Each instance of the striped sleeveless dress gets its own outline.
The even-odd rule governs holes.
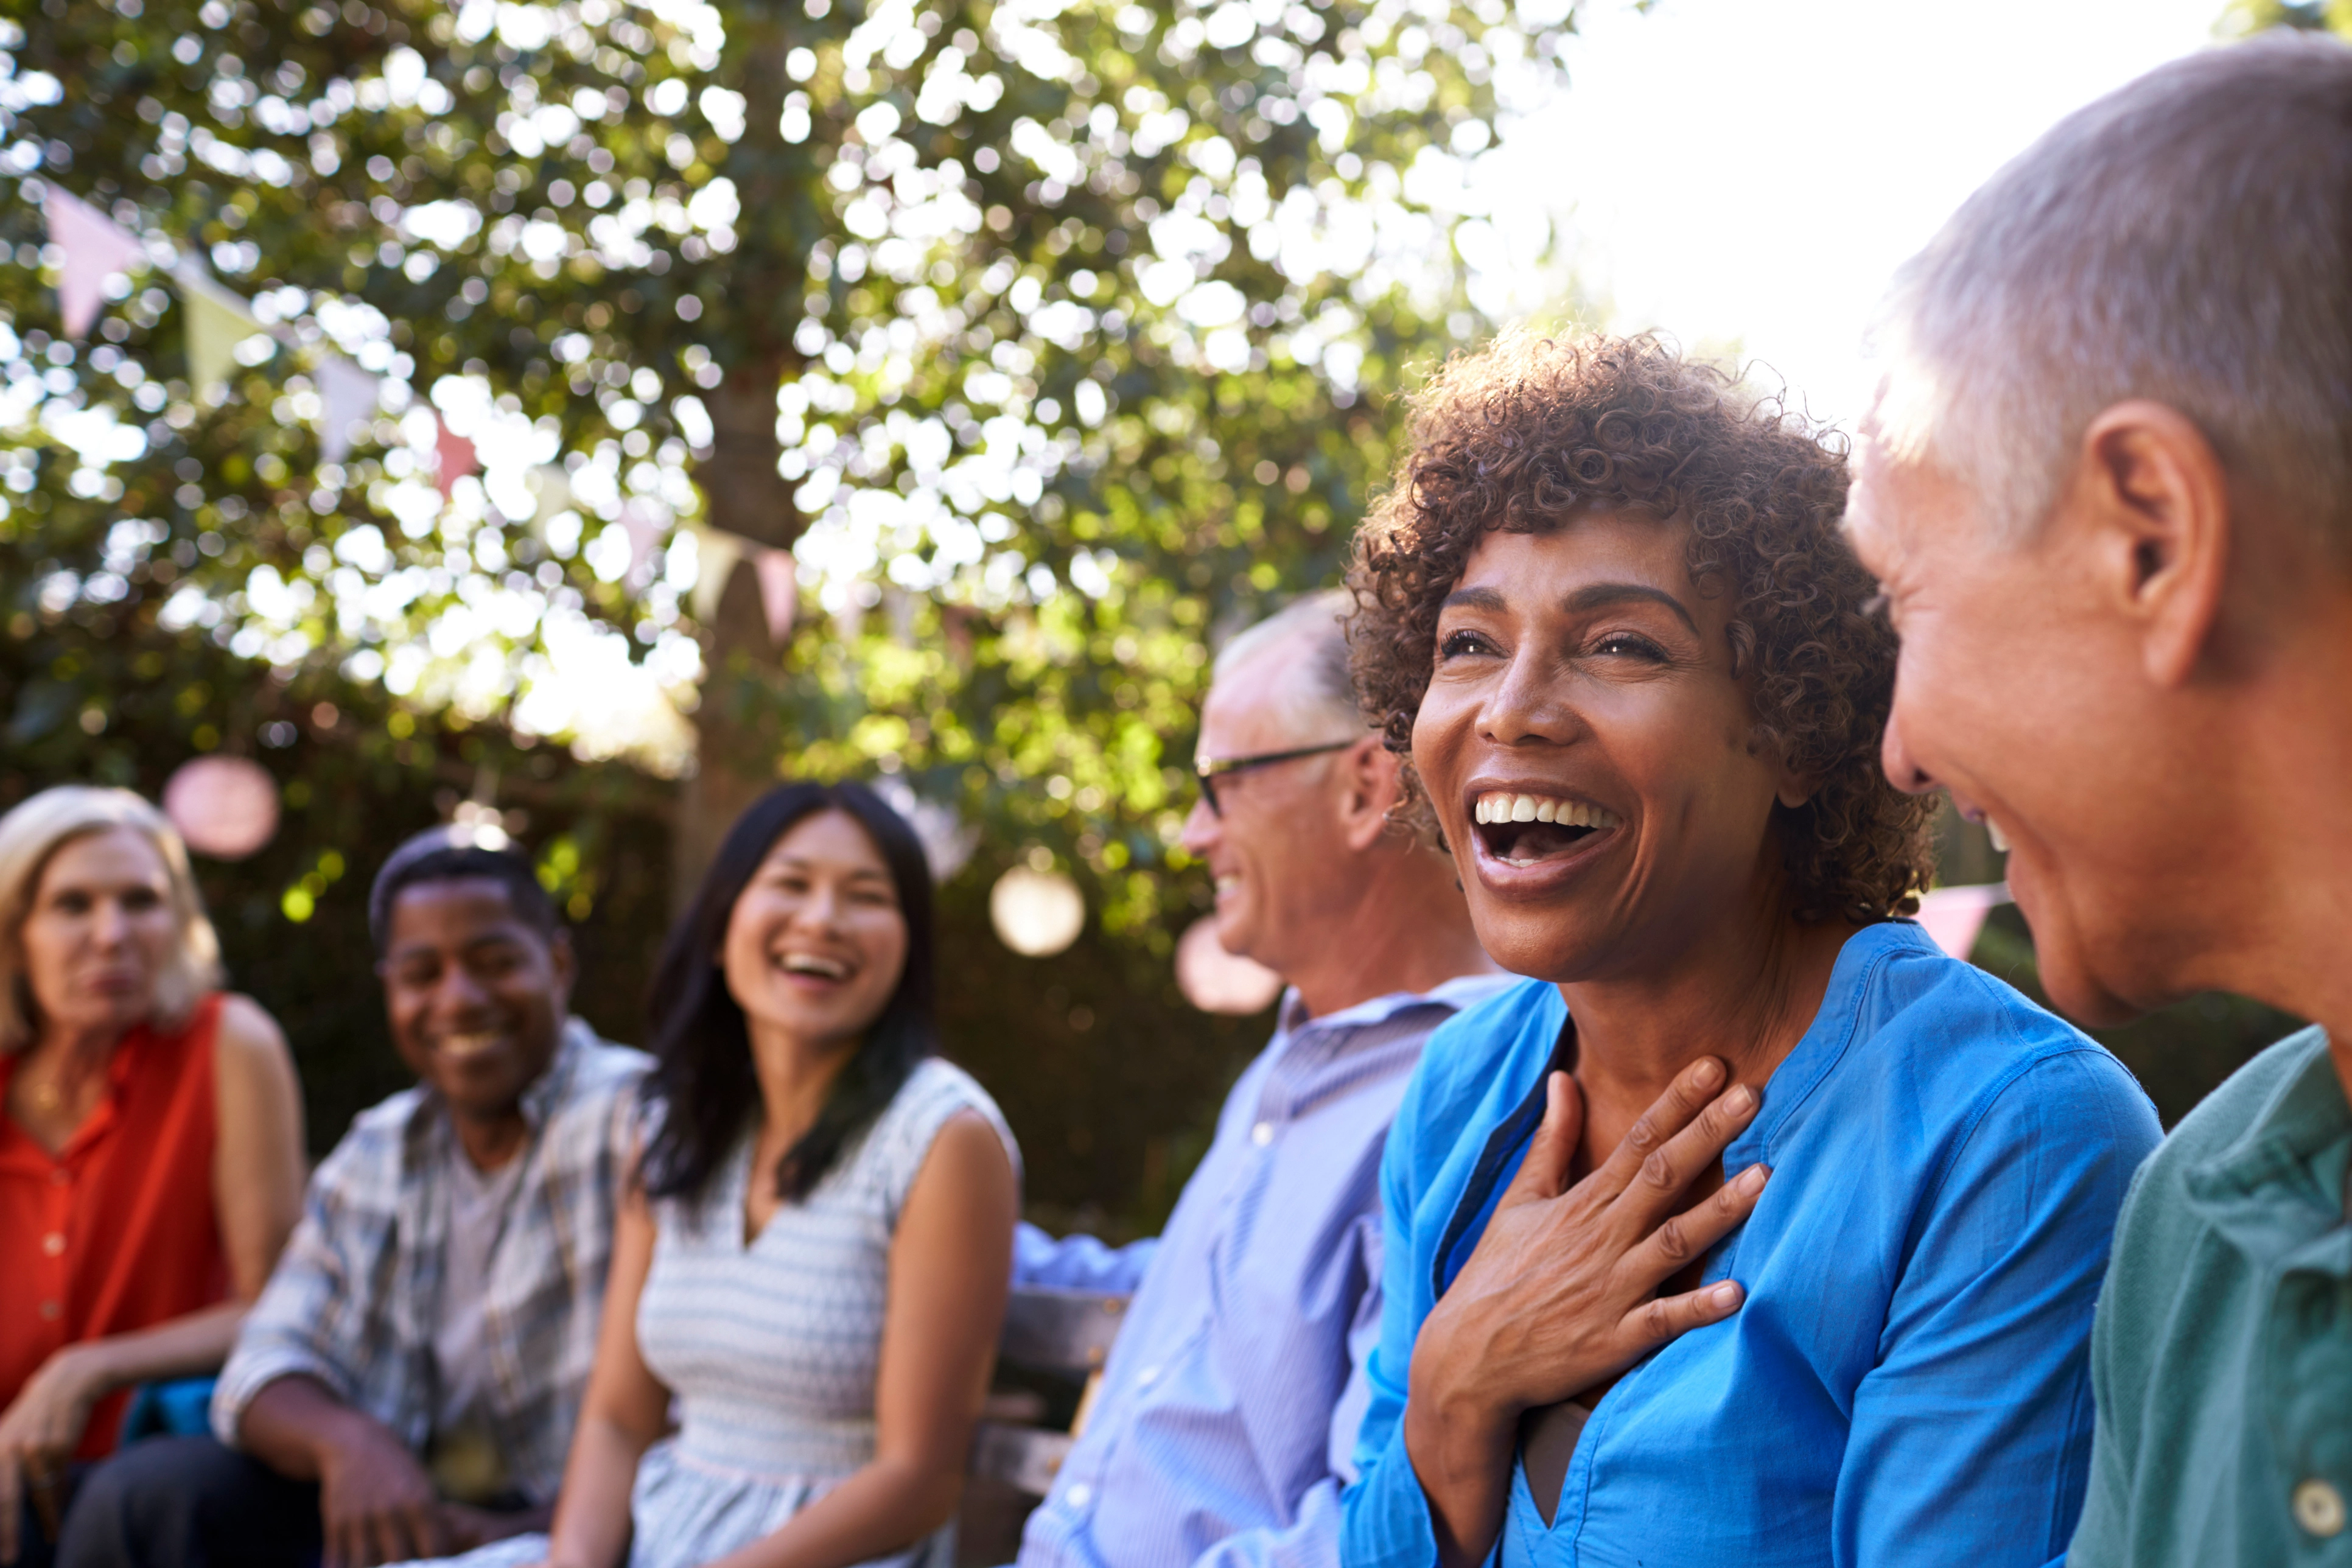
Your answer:
[[[636,1316],[639,1350],[651,1372],[676,1394],[679,1430],[644,1455],[635,1481],[630,1568],[691,1568],[765,1537],[874,1457],[875,1405],[891,1238],[908,1192],[940,1126],[960,1111],[976,1111],[994,1128],[1019,1171],[1018,1149],[996,1105],[971,1078],[935,1058],[919,1064],[875,1123],[803,1203],[785,1205],[747,1246],[742,1223],[752,1139],[743,1139],[697,1205],[665,1199],[654,1205],[658,1236]],[[496,1543],[456,1561],[475,1568],[539,1562],[547,1538],[535,1534]],[[874,1567],[948,1568],[954,1557],[951,1526]]]

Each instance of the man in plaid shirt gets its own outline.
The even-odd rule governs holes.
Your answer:
[[[211,1415],[215,1436],[142,1443],[92,1477],[73,1508],[58,1553],[59,1564],[311,1563],[321,1556],[342,1568],[443,1554],[547,1523],[592,1362],[619,1189],[630,1150],[642,1054],[606,1044],[565,1011],[574,960],[529,860],[447,827],[412,839],[387,861],[371,894],[370,912],[394,1043],[421,1082],[362,1114],[311,1180],[304,1215],[219,1379]]]

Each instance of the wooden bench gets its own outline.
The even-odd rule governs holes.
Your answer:
[[[1000,1342],[999,1369],[1038,1375],[1081,1390],[1067,1431],[1045,1424],[1050,1402],[1035,1388],[1001,1388],[992,1394],[976,1431],[959,1530],[959,1560],[966,1564],[1005,1563],[1017,1552],[1020,1528],[1029,1510],[1045,1495],[1087,1419],[1106,1360],[1131,1299],[1084,1291],[1017,1287],[1012,1293]]]

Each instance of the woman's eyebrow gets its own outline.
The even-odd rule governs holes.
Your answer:
[[[1448,595],[1443,602],[1441,608],[1464,607],[1499,613],[1507,607],[1503,595],[1495,589],[1484,587],[1457,588]]]
[[[846,880],[863,880],[867,879],[893,882],[890,874],[885,869],[869,867],[853,867],[842,874]],[[820,868],[820,863],[797,856],[783,856],[773,862],[777,868],[805,872]]]
[[[1602,583],[1587,585],[1573,592],[1563,600],[1563,607],[1574,614],[1583,614],[1627,601],[1651,601],[1664,605],[1673,612],[1695,636],[1699,634],[1694,616],[1685,605],[1671,595],[1651,586],[1628,583]]]

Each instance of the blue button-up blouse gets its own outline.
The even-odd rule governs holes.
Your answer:
[[[1986,1568],[2043,1563],[2063,1552],[2082,1503],[2093,1423],[2087,1340],[2115,1219],[2133,1171],[2161,1135],[2150,1104],[2125,1068],[2096,1044],[1982,972],[1943,955],[1915,925],[1890,922],[1862,930],[1844,945],[1816,1020],[1765,1087],[1759,1116],[1724,1155],[1727,1177],[1760,1160],[1775,1173],[1752,1217],[1706,1259],[1706,1279],[1738,1279],[1748,1299],[1734,1318],[1682,1337],[1638,1363],[1601,1399],[1580,1438],[1549,1525],[1517,1470],[1497,1559],[1502,1563],[1586,1568],[1943,1564]],[[1556,987],[1530,981],[1453,1020],[1433,1036],[1397,1116],[1384,1161],[1386,1305],[1358,1454],[1361,1477],[1344,1500],[1343,1561],[1359,1568],[1421,1567],[1435,1560],[1428,1508],[1403,1447],[1402,1419],[1411,1352],[1423,1319],[1467,1259],[1540,1119],[1547,1068],[1565,1063],[1566,1008]]]

